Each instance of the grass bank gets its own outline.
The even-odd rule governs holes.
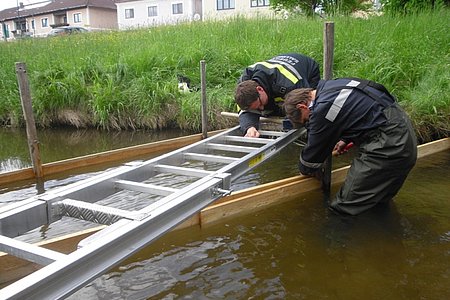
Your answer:
[[[324,19],[306,19],[298,17],[285,20],[261,19],[249,20],[238,18],[224,22],[203,22],[119,32],[99,33],[53,38],[21,40],[16,42],[0,43],[0,125],[22,126],[23,122],[15,74],[14,62],[26,62],[32,90],[33,102],[37,124],[42,127],[65,125],[84,127],[92,126],[104,129],[121,129],[178,127],[182,129],[196,130],[200,129],[200,92],[180,93],[177,88],[177,74],[182,74],[190,78],[194,86],[200,87],[200,60],[205,60],[207,65],[207,92],[210,129],[218,129],[229,125],[220,116],[220,111],[234,111],[233,90],[242,69],[256,61],[266,59],[283,52],[300,52],[315,58],[322,67],[323,55],[322,35]],[[385,84],[396,96],[412,118],[421,141],[427,141],[449,135],[450,98],[449,45],[450,41],[448,21],[450,17],[448,10],[401,17],[383,16],[366,20],[340,17],[331,19],[335,24],[335,46],[334,77],[352,76],[371,79]]]

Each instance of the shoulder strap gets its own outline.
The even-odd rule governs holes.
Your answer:
[[[394,103],[395,99],[387,90],[383,85],[367,80],[356,78],[340,78],[351,80],[345,85],[341,85],[334,87],[326,88],[320,92],[341,91],[339,95],[334,99],[332,104],[330,108],[325,117],[328,121],[334,122],[335,118],[336,118],[347,99],[350,95],[352,89],[356,89],[362,92],[378,103],[383,107],[387,107]],[[392,102],[387,101],[378,95],[369,90],[366,86],[370,86],[376,89],[385,94],[390,98]]]
[[[360,84],[355,87],[361,90],[370,96],[371,96],[372,93],[368,90],[367,91],[366,87],[369,86],[377,90],[386,94],[387,95],[395,102],[395,97],[389,93],[385,86],[379,83],[369,80],[358,78],[352,77],[348,77],[350,78],[344,78],[346,79],[355,80],[360,82]]]
[[[392,95],[389,92],[383,85],[373,81],[352,77],[347,77],[343,78],[337,78],[340,79],[347,79],[358,84],[351,84],[339,86],[334,87],[323,90],[326,91],[332,91],[344,89],[357,89],[364,93],[370,97],[384,106],[386,106],[386,101],[382,101],[379,96],[375,94],[366,87],[369,86],[381,92],[386,94],[392,101],[392,103],[396,101],[396,98]]]

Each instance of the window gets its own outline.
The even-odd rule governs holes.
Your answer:
[[[148,9],[148,17],[153,17],[157,16],[157,6],[149,6]]]
[[[81,13],[75,13],[73,16],[74,23],[81,23],[82,19]]]
[[[270,5],[270,0],[251,0],[251,7],[265,7]]]
[[[172,4],[172,13],[175,14],[183,14],[183,3],[175,3],[177,4]]]
[[[134,9],[125,9],[125,19],[130,19],[134,18]]]
[[[42,28],[48,27],[48,18],[45,18],[41,19],[41,24]]]
[[[221,10],[234,9],[235,7],[235,0],[216,0],[217,2],[217,10]]]
[[[35,19],[31,20],[31,29],[33,29],[34,31],[35,27],[35,20],[33,20]]]

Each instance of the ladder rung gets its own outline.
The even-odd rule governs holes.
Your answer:
[[[266,144],[274,141],[272,140],[274,139],[262,138],[256,138],[237,136],[226,136],[225,139],[225,141],[239,142],[247,143],[262,144]]]
[[[206,176],[215,173],[212,171],[208,171],[199,169],[182,167],[167,165],[155,165],[154,167],[157,172],[166,173],[170,173],[174,174],[181,175],[196,177],[204,177]]]
[[[61,253],[34,245],[20,241],[5,237],[0,235],[0,250],[14,256],[42,265],[47,265],[52,263],[57,260],[62,259],[66,257],[66,255]]]
[[[143,183],[125,180],[116,180],[115,183],[116,188],[147,193],[152,194],[163,196],[166,196],[171,194],[177,191],[177,189],[155,185],[153,184]]]
[[[193,160],[207,162],[225,163],[227,164],[239,160],[239,158],[221,156],[217,155],[202,154],[196,153],[184,153],[184,158],[190,160],[188,159]]]
[[[89,203],[81,201],[70,199],[65,199],[57,203],[61,206],[63,215],[88,221],[101,224],[108,225],[112,224],[123,218],[131,219],[135,219],[138,213],[115,208],[111,207],[104,206],[93,203]]]
[[[233,145],[229,145],[212,143],[208,143],[207,145],[208,149],[217,150],[227,151],[234,152],[239,152],[250,153],[258,149],[257,147],[239,146]]]
[[[260,130],[262,131],[258,131],[260,132],[260,136],[274,136],[279,137],[284,135],[285,133],[286,132],[278,131],[270,131]]]

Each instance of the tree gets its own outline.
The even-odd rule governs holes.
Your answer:
[[[271,0],[270,2],[272,7],[277,11],[286,10],[290,12],[297,12],[299,11],[310,17],[313,16],[321,1],[323,0]]]
[[[319,9],[328,15],[345,14],[349,14],[356,10],[366,10],[371,4],[367,5],[367,0],[271,0],[271,5],[276,11],[280,11],[284,9],[290,12],[297,13],[303,13],[309,17],[313,16],[316,12]]]

